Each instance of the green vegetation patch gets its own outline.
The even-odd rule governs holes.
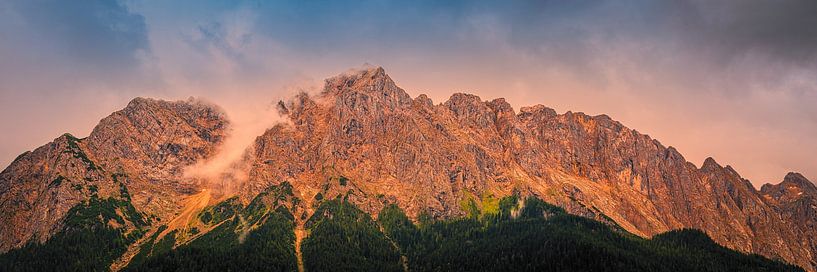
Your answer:
[[[307,271],[404,271],[402,256],[410,271],[804,271],[798,267],[756,255],[748,255],[720,246],[699,230],[677,230],[657,235],[652,239],[644,239],[598,221],[568,214],[561,208],[531,197],[522,202],[516,195],[499,198],[485,194],[480,198],[481,210],[472,196],[464,199],[463,204],[470,217],[436,221],[425,211],[418,216],[418,226],[395,204],[384,206],[375,222],[369,215],[340,197],[322,202],[305,224],[309,234],[302,244],[303,261]],[[160,228],[151,236],[125,270],[130,271],[297,271],[293,215],[287,205],[292,205],[294,197],[288,183],[268,188],[244,207],[235,199],[229,199],[210,208],[200,215],[201,222],[207,221],[214,229],[185,244],[174,247],[178,233],[174,231],[159,239]],[[42,245],[34,243],[0,256],[0,271],[41,271],[45,270],[92,271],[107,270],[113,260],[123,254],[126,246],[142,236],[146,221],[139,213],[129,212],[130,201],[120,199],[100,199],[93,197],[70,210],[63,230]],[[139,227],[129,233],[117,226],[127,222]]]
[[[150,237],[146,242],[140,245],[140,249],[138,253],[131,259],[130,263],[141,263],[149,256],[155,253],[159,253],[157,249],[158,248],[155,244],[157,237],[168,227],[163,225],[158,228]],[[174,234],[167,234],[163,239],[167,238],[174,239]],[[172,243],[171,246],[172,249]]]
[[[380,230],[376,222],[372,220],[370,216],[351,204],[340,199],[332,199],[321,204],[311,218],[307,221],[306,226],[310,231],[310,235],[303,241],[302,247],[304,264],[307,271],[403,271],[398,251]]]
[[[620,232],[601,222],[565,213],[563,209],[534,198],[528,198],[519,212],[519,217],[501,216],[499,221],[491,217],[456,219],[423,223],[419,227],[413,224],[397,206],[389,205],[382,210],[378,219],[386,234],[399,246],[400,250],[408,259],[410,270],[415,271],[803,271],[800,268],[756,255],[747,255],[719,246],[702,232],[686,230],[669,232],[657,236],[651,240]],[[512,209],[512,198],[500,201],[500,215]]]
[[[70,134],[67,133],[63,135],[67,138],[68,149],[62,152],[65,153],[72,153],[73,157],[79,159],[84,162],[87,166],[87,170],[97,170],[99,169],[94,162],[90,160],[81,148],[80,149],[78,142],[81,140],[77,138]]]
[[[58,187],[63,181],[67,180],[66,178],[60,175],[58,177],[54,179],[50,184],[49,182],[49,187]]]
[[[199,214],[199,218],[202,223],[209,224],[214,224],[228,219],[239,213],[243,208],[238,198],[239,197],[233,197],[219,203],[216,205],[205,209]]]
[[[127,212],[133,208],[130,202],[114,198],[100,199],[93,195],[89,200],[72,207],[67,213],[63,228],[42,245],[33,240],[22,248],[10,251],[0,256],[0,271],[51,271],[57,268],[63,271],[102,271],[107,270],[111,263],[125,252],[127,246],[141,237],[144,233],[144,228],[147,224],[139,213]],[[126,226],[127,222],[135,228],[129,230]]]
[[[160,242],[155,245],[152,253],[146,258],[132,261],[125,271],[297,271],[297,264],[294,245],[294,225],[291,214],[286,210],[279,207],[264,214],[262,222],[255,228],[249,229],[242,219],[247,209],[237,211],[229,218],[222,222],[211,221],[220,225],[189,243],[171,249],[173,244]],[[169,234],[165,238],[176,236]],[[221,207],[228,207],[233,204],[229,204]]]

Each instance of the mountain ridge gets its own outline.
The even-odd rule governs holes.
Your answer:
[[[238,195],[245,204],[271,186],[292,184],[293,194],[302,201],[291,206],[295,224],[303,224],[321,200],[341,196],[373,216],[390,203],[396,204],[414,218],[423,212],[440,219],[467,215],[461,201],[480,196],[535,196],[564,208],[569,212],[617,225],[644,238],[675,229],[694,228],[705,230],[715,241],[730,248],[789,261],[815,272],[817,250],[816,229],[814,184],[798,174],[791,173],[778,185],[765,185],[759,190],[730,167],[707,158],[700,168],[685,160],[679,152],[604,115],[590,116],[569,111],[561,114],[543,105],[521,107],[518,113],[502,98],[486,101],[475,95],[455,93],[446,101],[435,105],[425,94],[413,99],[390,78],[382,67],[373,67],[330,77],[319,94],[301,93],[277,105],[289,122],[276,125],[257,137],[243,163],[247,168],[248,179],[240,183]],[[40,195],[67,190],[50,188],[45,182],[65,173],[69,179],[102,185],[100,192],[117,190],[112,173],[123,173],[135,207],[157,223],[170,221],[181,207],[178,198],[200,191],[201,182],[180,177],[184,167],[213,156],[224,137],[228,135],[229,122],[219,108],[191,100],[174,103],[137,97],[124,109],[102,120],[88,138],[72,140],[66,136],[63,144],[51,142],[51,148],[23,154],[0,174],[0,216],[14,223],[0,228],[0,234],[14,233],[12,240],[0,239],[0,250],[6,251],[39,236],[41,243],[56,231],[62,212],[50,215],[46,221],[31,223],[22,221],[28,202],[15,206],[5,204],[30,198],[12,191],[17,179],[38,180]],[[31,161],[47,166],[60,163],[42,158],[72,148],[73,141],[84,156],[71,154],[67,164],[54,171],[31,171]],[[64,211],[90,193],[70,194],[72,201],[35,202],[38,209]]]

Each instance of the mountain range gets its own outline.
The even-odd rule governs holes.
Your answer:
[[[731,259],[751,253],[766,261],[794,264],[808,271],[817,271],[817,186],[798,173],[788,173],[778,185],[767,184],[757,189],[732,168],[707,157],[700,168],[685,159],[678,150],[627,127],[605,115],[591,116],[578,112],[559,113],[543,105],[520,107],[518,112],[502,98],[485,101],[476,95],[457,93],[437,105],[424,94],[412,98],[378,66],[344,73],[328,79],[319,93],[300,93],[276,104],[283,121],[267,129],[226,172],[213,180],[188,176],[191,167],[216,157],[232,129],[228,117],[218,106],[197,100],[175,101],[135,98],[123,109],[103,118],[86,139],[66,134],[37,149],[19,155],[0,175],[0,253],[0,268],[18,270],[28,257],[57,255],[78,265],[77,270],[157,268],[170,259],[198,254],[219,246],[230,252],[268,253],[245,263],[252,268],[255,262],[296,263],[299,270],[324,270],[338,264],[315,256],[338,233],[357,233],[363,253],[338,260],[356,260],[353,256],[373,256],[358,261],[385,260],[396,269],[451,270],[458,267],[432,266],[434,250],[446,247],[416,241],[464,218],[503,222],[532,213],[552,219],[536,219],[544,226],[560,220],[587,233],[630,239],[640,246],[610,242],[617,247],[662,257],[666,241],[675,239],[712,239],[717,258]],[[490,234],[494,228],[554,231],[563,227],[529,227],[529,221],[510,221],[474,229]],[[69,246],[77,241],[93,242],[89,249]],[[102,248],[106,250],[87,261],[87,255]],[[539,205],[547,211],[530,212]],[[630,260],[615,254],[615,260]],[[275,270],[293,270],[290,265]]]

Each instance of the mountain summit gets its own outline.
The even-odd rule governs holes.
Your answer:
[[[279,103],[279,110],[290,122],[278,124],[257,138],[242,161],[248,177],[240,182],[233,204],[253,207],[260,197],[272,195],[270,188],[286,188],[292,195],[270,202],[292,213],[295,230],[310,226],[310,219],[320,212],[324,200],[342,198],[373,217],[393,203],[416,222],[421,215],[439,219],[469,216],[469,200],[483,210],[504,196],[535,197],[565,209],[569,213],[594,219],[646,238],[672,230],[692,228],[702,230],[717,243],[739,251],[782,259],[811,271],[817,270],[817,191],[812,183],[799,174],[789,174],[780,185],[766,185],[759,191],[729,166],[723,167],[709,157],[699,169],[675,150],[604,115],[594,116],[571,112],[560,114],[543,105],[522,107],[518,113],[502,98],[486,101],[475,95],[456,93],[443,103],[434,104],[425,94],[412,98],[392,80],[380,66],[347,72],[326,80],[322,91],[313,95],[302,93]],[[127,264],[143,244],[156,242],[175,229],[163,222],[182,222],[181,227],[190,229],[189,217],[215,202],[204,200],[197,210],[187,210],[205,187],[180,175],[183,168],[212,156],[224,139],[229,123],[217,107],[192,100],[175,102],[136,98],[125,108],[102,120],[88,138],[79,139],[66,135],[15,160],[0,176],[0,249],[7,251],[33,241],[44,242],[60,231],[73,206],[89,204],[89,198],[125,200],[149,221],[144,224],[124,220],[112,225],[124,233],[145,233],[120,252],[119,261]],[[176,243],[193,240],[214,227],[196,226],[196,233],[176,239]]]

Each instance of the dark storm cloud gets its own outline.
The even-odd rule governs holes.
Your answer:
[[[132,13],[118,1],[94,0],[90,1],[14,1],[0,3],[0,37],[4,38],[0,46],[0,54],[14,65],[3,65],[0,75],[4,84],[16,89],[32,87],[31,82],[36,82],[39,77],[75,83],[75,77],[82,77],[94,75],[97,79],[113,84],[137,74],[141,59],[145,57],[149,51],[145,22],[142,16]],[[36,87],[44,88],[49,86],[40,85]]]
[[[148,45],[144,20],[141,16],[131,13],[122,5],[115,1],[79,1],[75,2],[57,1],[18,1],[11,4],[13,9],[23,17],[30,28],[26,31],[34,32],[37,37],[44,38],[43,42],[58,43],[65,56],[84,62],[99,63],[105,68],[123,64],[131,65],[135,62],[134,53],[138,50],[147,50]]]
[[[498,7],[491,3],[482,2],[469,9],[469,15],[486,14],[497,17],[497,23],[504,26],[510,42],[516,48],[572,65],[591,62],[595,48],[591,41],[603,41],[612,46],[626,42],[637,43],[647,47],[658,47],[660,54],[668,54],[667,49],[685,50],[701,56],[698,60],[719,68],[734,64],[748,57],[758,57],[784,65],[794,65],[811,68],[817,67],[817,1],[797,0],[772,1],[762,0],[741,1],[548,1],[516,2]]]
[[[800,65],[813,66],[817,56],[817,1],[793,0],[775,1],[754,0],[750,1],[727,1],[717,2],[709,1],[667,3],[662,7],[667,16],[670,30],[690,39],[693,45],[702,46],[712,50],[713,55],[720,56],[720,60],[729,61],[750,54],[761,54],[779,61]]]

